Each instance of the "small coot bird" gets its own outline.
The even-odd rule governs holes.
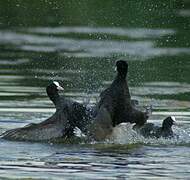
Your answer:
[[[70,130],[73,131],[73,127],[78,126],[77,127],[82,130],[80,131],[85,131],[85,125],[87,122],[88,116],[88,112],[86,106],[82,104],[75,101],[73,101],[64,97],[65,96],[60,96],[58,93],[59,90],[64,90],[59,84],[59,83],[55,81],[48,86],[47,86],[46,90],[47,94],[52,102],[53,102],[56,108],[56,111],[63,111],[67,112],[67,115],[70,127],[72,127]]]
[[[72,136],[74,133],[74,129],[76,126],[83,130],[82,127],[82,123],[85,123],[87,118],[86,117],[86,108],[81,104],[67,99],[63,96],[58,95],[60,94],[57,92],[64,89],[59,85],[59,83],[54,81],[54,82],[47,86],[46,90],[47,94],[52,102],[53,102],[56,108],[56,112],[49,118],[46,120],[42,122],[37,124],[33,123],[21,128],[12,129],[7,131],[1,135],[2,138],[11,140],[28,141],[52,141],[58,138],[66,138]]]
[[[142,127],[138,128],[134,127],[135,131],[136,129],[138,133],[139,133],[146,138],[159,138],[161,137],[166,138],[170,138],[174,137],[174,134],[172,129],[172,125],[176,124],[175,119],[175,117],[174,116],[170,116],[165,119],[164,119],[161,127],[156,126],[152,123],[145,123]]]
[[[103,91],[100,95],[100,100],[97,106],[97,114],[94,121],[95,126],[94,131],[92,129],[91,131],[96,140],[100,140],[103,139],[112,132],[113,127],[123,122],[125,122],[136,123],[139,127],[143,125],[147,121],[148,117],[147,113],[142,112],[136,109],[135,108],[133,104],[131,102],[131,98],[126,77],[127,77],[128,69],[128,64],[126,61],[122,60],[118,60],[116,63],[117,73],[117,75],[115,79],[109,87]]]

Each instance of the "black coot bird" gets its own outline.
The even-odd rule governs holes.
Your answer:
[[[174,116],[170,116],[165,119],[164,119],[161,127],[156,126],[152,123],[146,123],[141,127],[138,129],[135,128],[136,131],[146,138],[159,138],[161,137],[166,138],[170,138],[174,137],[174,134],[172,129],[172,125],[176,124],[175,119],[175,117]]]
[[[115,79],[109,87],[100,94],[100,100],[97,106],[97,114],[95,118],[94,125],[94,131],[92,130],[94,136],[96,140],[100,140],[103,139],[112,132],[113,127],[123,122],[127,122],[134,123],[140,127],[140,126],[145,125],[144,124],[148,118],[148,117],[147,113],[142,112],[134,108],[134,107],[131,102],[131,98],[126,77],[127,77],[128,69],[128,64],[126,61],[122,60],[118,60],[116,63],[117,73],[117,75]]]
[[[59,84],[59,83],[55,81],[48,86],[47,86],[46,90],[47,94],[50,99],[54,104],[56,108],[56,111],[63,111],[67,112],[67,115],[70,126],[72,126],[72,128],[76,126],[82,130],[84,130],[84,125],[85,125],[88,118],[87,117],[87,113],[88,113],[85,105],[82,104],[75,101],[73,101],[64,97],[65,96],[60,96],[58,93],[59,90],[64,90]]]
[[[60,94],[57,92],[64,89],[59,85],[59,83],[54,81],[54,82],[47,86],[46,90],[47,94],[52,102],[53,102],[56,108],[56,112],[49,118],[46,120],[42,122],[37,124],[33,123],[21,128],[17,128],[15,129],[9,130],[2,134],[2,138],[11,140],[28,141],[52,141],[58,138],[66,138],[72,136],[74,128],[77,126],[82,129],[82,125],[81,124],[86,120],[85,115],[86,117],[86,108],[81,104],[67,99],[63,96],[58,95]]]

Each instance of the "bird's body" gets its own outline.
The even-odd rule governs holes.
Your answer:
[[[82,123],[85,123],[86,117],[86,107],[81,104],[74,101],[69,100],[64,97],[59,95],[58,90],[63,90],[63,89],[59,84],[58,82],[54,82],[47,86],[46,90],[47,94],[50,99],[54,104],[56,109],[56,112],[49,118],[42,122],[37,124],[33,123],[25,126],[25,127],[9,130],[2,134],[2,138],[11,140],[30,141],[52,141],[57,138],[65,138],[70,137],[73,135],[73,131],[76,126],[80,126],[78,127],[82,129]]]
[[[118,72],[116,77],[110,86],[104,91],[100,94],[101,99],[99,103],[99,107],[103,106],[107,109],[110,114],[113,121],[113,126],[115,126],[123,122],[127,122],[139,124],[140,125],[145,123],[147,119],[147,114],[136,109],[131,102],[131,98],[128,86],[128,82],[126,78],[128,70],[128,66],[127,62],[121,60],[116,62],[117,70]]]
[[[170,138],[174,137],[174,134],[172,129],[172,125],[173,125],[175,121],[173,120],[176,118],[172,117],[166,117],[168,118],[164,119],[161,127],[157,126],[152,123],[145,123],[142,127],[138,128],[135,127],[134,129],[140,134],[146,138],[159,138],[161,137],[166,138]]]
[[[128,65],[126,61],[121,60],[116,62],[117,71],[117,75],[111,85],[107,89],[102,92],[100,96],[100,100],[96,107],[89,110],[84,105],[71,100],[67,99],[63,96],[59,96],[58,90],[63,90],[63,89],[58,82],[54,82],[47,86],[46,90],[47,94],[50,99],[55,105],[56,111],[51,117],[41,123],[28,125],[22,128],[13,129],[8,131],[3,134],[3,138],[12,140],[41,141],[47,141],[52,140],[58,138],[66,138],[74,135],[74,131],[75,127],[79,128],[81,131],[89,137],[95,140],[105,140],[106,137],[112,133],[113,127],[123,122],[127,122],[134,123],[140,127],[145,123],[148,117],[146,113],[139,111],[135,109],[131,102],[131,98],[126,77],[128,72]]]
[[[97,141],[98,140],[105,139],[106,136],[112,133],[112,129],[117,125],[123,122],[127,122],[134,123],[138,124],[139,126],[144,124],[148,118],[146,113],[144,113],[135,109],[133,105],[131,103],[131,98],[128,86],[128,83],[126,78],[128,70],[128,65],[126,61],[120,60],[116,62],[117,71],[117,75],[111,85],[100,94],[100,100],[97,106],[97,114],[94,121],[96,125],[95,131],[93,135]]]

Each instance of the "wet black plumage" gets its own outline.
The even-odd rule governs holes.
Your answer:
[[[140,133],[140,134],[146,138],[150,137],[151,138],[161,138],[159,137],[168,138],[172,138],[174,135],[172,128],[172,125],[175,124],[174,117],[173,117],[170,116],[165,119],[164,119],[161,127],[157,126],[156,126],[152,123],[146,123],[140,128],[135,128],[136,131]]]
[[[128,69],[128,64],[126,61],[120,60],[116,62],[117,74],[114,80],[108,88],[103,91],[100,95],[100,100],[97,106],[97,114],[94,121],[96,125],[95,127],[94,137],[99,140],[103,139],[109,134],[112,132],[113,127],[123,122],[128,122],[135,123],[139,126],[142,126],[146,121],[148,117],[147,114],[135,109],[134,105],[131,104],[131,98],[126,77],[127,77]]]
[[[3,135],[2,133],[2,138],[11,140],[32,141],[49,141],[58,138],[66,138],[72,136],[74,128],[77,126],[82,129],[82,125],[81,124],[85,123],[86,117],[86,108],[81,104],[67,99],[63,96],[59,95],[58,91],[63,89],[59,84],[58,82],[54,82],[47,86],[46,90],[47,94],[50,99],[54,104],[56,108],[56,111],[51,117],[40,123],[33,123],[21,128],[18,128],[6,131]]]
[[[147,113],[142,112],[138,110],[132,105],[131,100],[130,92],[129,91],[127,79],[126,79],[128,71],[128,64],[126,61],[120,60],[116,62],[117,71],[117,75],[116,77],[110,86],[106,90],[101,93],[101,99],[99,103],[99,107],[103,106],[107,109],[111,116],[113,124],[113,126],[115,126],[123,122],[129,122],[138,124],[140,126],[144,124],[148,118],[148,117]]]

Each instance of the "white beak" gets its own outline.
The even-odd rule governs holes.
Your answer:
[[[171,116],[171,119],[174,121],[176,121],[175,116]]]
[[[60,86],[60,85],[57,81],[53,81],[53,82],[56,86],[58,91],[59,90],[64,90],[64,88]]]
[[[57,86],[57,90],[63,91],[65,89],[63,87],[59,86]]]
[[[176,121],[176,120],[175,116],[171,116],[171,118],[173,121],[173,125],[179,125]]]

